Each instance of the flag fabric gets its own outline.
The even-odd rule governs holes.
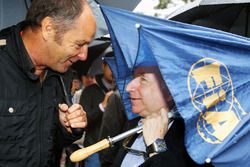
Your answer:
[[[249,114],[250,108],[249,98],[250,94],[250,41],[246,38],[239,37],[239,40],[235,40],[236,36],[232,36],[229,34],[222,34],[213,30],[204,29],[196,30],[188,26],[184,28],[173,26],[141,26],[139,29],[139,48],[138,57],[144,56],[147,52],[145,48],[154,55],[157,61],[163,77],[176,103],[178,109],[185,122],[185,144],[188,152],[193,159],[198,163],[211,162],[216,166],[250,166],[250,118]]]
[[[135,66],[136,66],[135,61],[138,49],[138,44],[139,40],[136,26],[139,25],[148,26],[146,25],[157,26],[162,25],[166,26],[166,25],[186,28],[187,24],[178,23],[173,21],[167,21],[163,19],[156,19],[155,17],[147,16],[116,8],[110,7],[104,5],[100,5],[100,7],[107,25],[111,39],[114,51],[118,60],[117,63],[119,67],[124,67],[119,65],[119,63],[124,60],[130,70]],[[188,25],[194,28],[192,29],[197,30],[203,29],[204,31],[204,27]],[[242,39],[235,35],[230,36],[236,36],[234,40],[243,40],[243,36]],[[221,31],[221,34],[228,34],[228,33]],[[125,73],[121,73],[123,77],[127,75]],[[217,31],[215,30],[211,30],[207,28],[210,32]]]
[[[202,164],[210,161],[216,166],[250,166],[250,152],[248,151],[250,144],[250,120],[249,116],[250,104],[250,44],[249,39],[228,33],[207,28],[154,18],[137,14],[123,10],[101,6],[102,11],[110,33],[112,43],[116,58],[116,62],[121,78],[131,76],[134,68],[155,61],[158,65],[165,81],[176,103],[178,109],[185,122],[185,145],[190,156],[198,163]],[[120,68],[119,64],[126,68]]]
[[[137,14],[124,10],[110,7],[103,5],[99,5],[102,12],[108,28],[111,37],[112,45],[115,55],[115,66],[110,66],[116,68],[112,71],[117,71],[117,75],[115,77],[117,85],[127,113],[128,119],[130,120],[136,117],[136,115],[132,113],[129,95],[125,90],[126,86],[132,78],[132,74],[134,67],[139,65],[135,63],[138,49],[138,35],[136,26],[137,24],[144,25],[166,25],[166,24],[175,26],[185,27],[187,24],[176,24],[176,22],[167,21],[162,19],[157,19],[157,20],[153,17]],[[195,25],[194,29],[199,29],[201,28]],[[137,60],[137,63],[142,62]]]
[[[115,78],[117,86],[121,96],[121,98],[123,102],[125,110],[126,115],[129,121],[130,120],[134,118],[138,117],[138,115],[133,113],[131,109],[131,102],[129,97],[129,93],[124,90],[125,89],[125,85],[132,79],[132,75],[131,75],[129,70],[126,67],[125,69],[125,65],[123,66],[124,68],[119,68],[116,63],[116,58],[114,57],[104,57],[106,62],[107,62],[112,71],[113,77]],[[122,76],[118,73],[126,73],[127,77],[120,77]],[[122,64],[122,62],[118,63],[121,64]]]

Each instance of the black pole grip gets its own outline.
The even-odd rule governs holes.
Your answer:
[[[65,100],[65,103],[70,107],[72,104],[72,102],[71,102],[66,90],[66,89],[62,76],[60,76],[60,80],[62,87]],[[71,127],[72,134],[76,136],[81,135],[83,134],[84,130],[84,128],[73,128]]]
[[[72,134],[76,136],[78,136],[79,134],[79,136],[83,134],[84,130],[84,128],[73,128],[71,127]]]

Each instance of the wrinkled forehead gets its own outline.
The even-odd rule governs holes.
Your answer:
[[[136,77],[146,73],[152,73],[158,75],[156,76],[161,75],[159,70],[158,66],[141,66],[143,67],[138,67],[135,69],[133,75],[134,73],[134,77]]]
[[[133,73],[135,78],[142,75],[143,74],[154,74],[154,75],[156,79],[158,84],[163,85],[164,85],[164,89],[162,86],[164,93],[165,93],[167,98],[167,96],[171,96],[167,86],[164,81],[162,77],[161,73],[158,66],[143,66],[139,67],[136,67],[134,71],[134,73]]]

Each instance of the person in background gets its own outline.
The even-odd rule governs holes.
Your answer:
[[[96,83],[95,78],[96,77],[86,74],[81,76],[81,80],[83,84],[83,87],[86,87],[95,83]]]
[[[125,124],[128,120],[125,110],[125,108],[123,104],[119,93],[118,90],[111,94],[109,98],[102,117],[101,126],[99,136],[99,141],[108,137],[108,136],[113,137],[121,133]],[[99,152],[99,156],[101,164],[102,167],[112,167],[113,165],[114,159],[118,151],[119,147],[120,146],[116,145],[113,146]]]
[[[73,78],[71,86],[71,94],[73,104],[74,102],[74,97],[76,92],[81,89],[82,85],[82,83],[78,74],[76,71],[73,71]]]
[[[80,133],[73,133],[72,129],[77,128],[85,128],[87,124],[86,114],[81,105],[77,104],[70,106],[65,103],[66,99],[63,89],[63,82],[70,93],[70,74],[67,72],[69,67],[75,62],[79,60],[85,60],[87,57],[87,50],[88,46],[95,34],[96,26],[94,16],[90,7],[85,0],[33,0],[26,17],[25,21],[13,26],[0,31],[1,46],[0,47],[0,75],[1,81],[0,88],[0,120],[1,124],[0,129],[0,166],[19,167],[50,167],[55,166],[55,147],[61,147],[74,141],[83,135]]]
[[[102,60],[100,65],[102,66],[103,74],[95,76],[96,84],[93,84],[85,88],[82,93],[80,100],[80,103],[83,107],[87,114],[88,123],[88,127],[86,128],[86,132],[83,146],[86,147],[96,143],[98,141],[100,130],[103,113],[105,110],[109,96],[112,94],[114,89],[116,88],[115,81],[113,78],[111,70],[108,64],[103,60]],[[85,167],[96,167],[100,166],[99,155],[100,154],[96,153],[86,159],[85,160]],[[104,56],[107,56],[108,52],[107,54]],[[108,54],[112,54],[114,53],[110,53]]]
[[[84,89],[85,88],[88,86],[92,85],[92,84],[96,83],[95,78],[95,77],[90,75],[84,74],[83,75],[82,74],[80,78],[81,82],[81,88],[79,90],[75,91],[73,98],[72,97],[72,102],[75,103],[79,103],[80,101],[80,99],[82,92]]]
[[[83,167],[84,165],[84,161],[77,163],[75,163],[71,162],[69,158],[72,153],[77,150],[81,148],[83,148],[83,142],[85,137],[85,133],[83,133],[82,137],[79,139],[75,141],[71,145],[66,147],[63,151],[61,158],[60,158],[62,162],[61,164],[67,167],[77,167],[75,166]],[[75,91],[74,96],[73,94],[72,100],[73,104],[79,104],[81,95],[83,90],[88,86],[95,84],[95,78],[92,76],[85,74],[79,78],[77,74],[75,81],[76,79],[76,86],[73,86],[74,84],[74,79],[73,79],[72,88],[75,87],[75,88],[77,87],[78,89],[78,82],[81,82],[81,88]],[[80,80],[82,81],[79,81]]]

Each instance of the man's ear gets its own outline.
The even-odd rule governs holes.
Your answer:
[[[52,19],[50,17],[46,17],[42,20],[41,25],[42,31],[42,35],[44,40],[47,41],[53,37],[54,35],[54,27]]]

